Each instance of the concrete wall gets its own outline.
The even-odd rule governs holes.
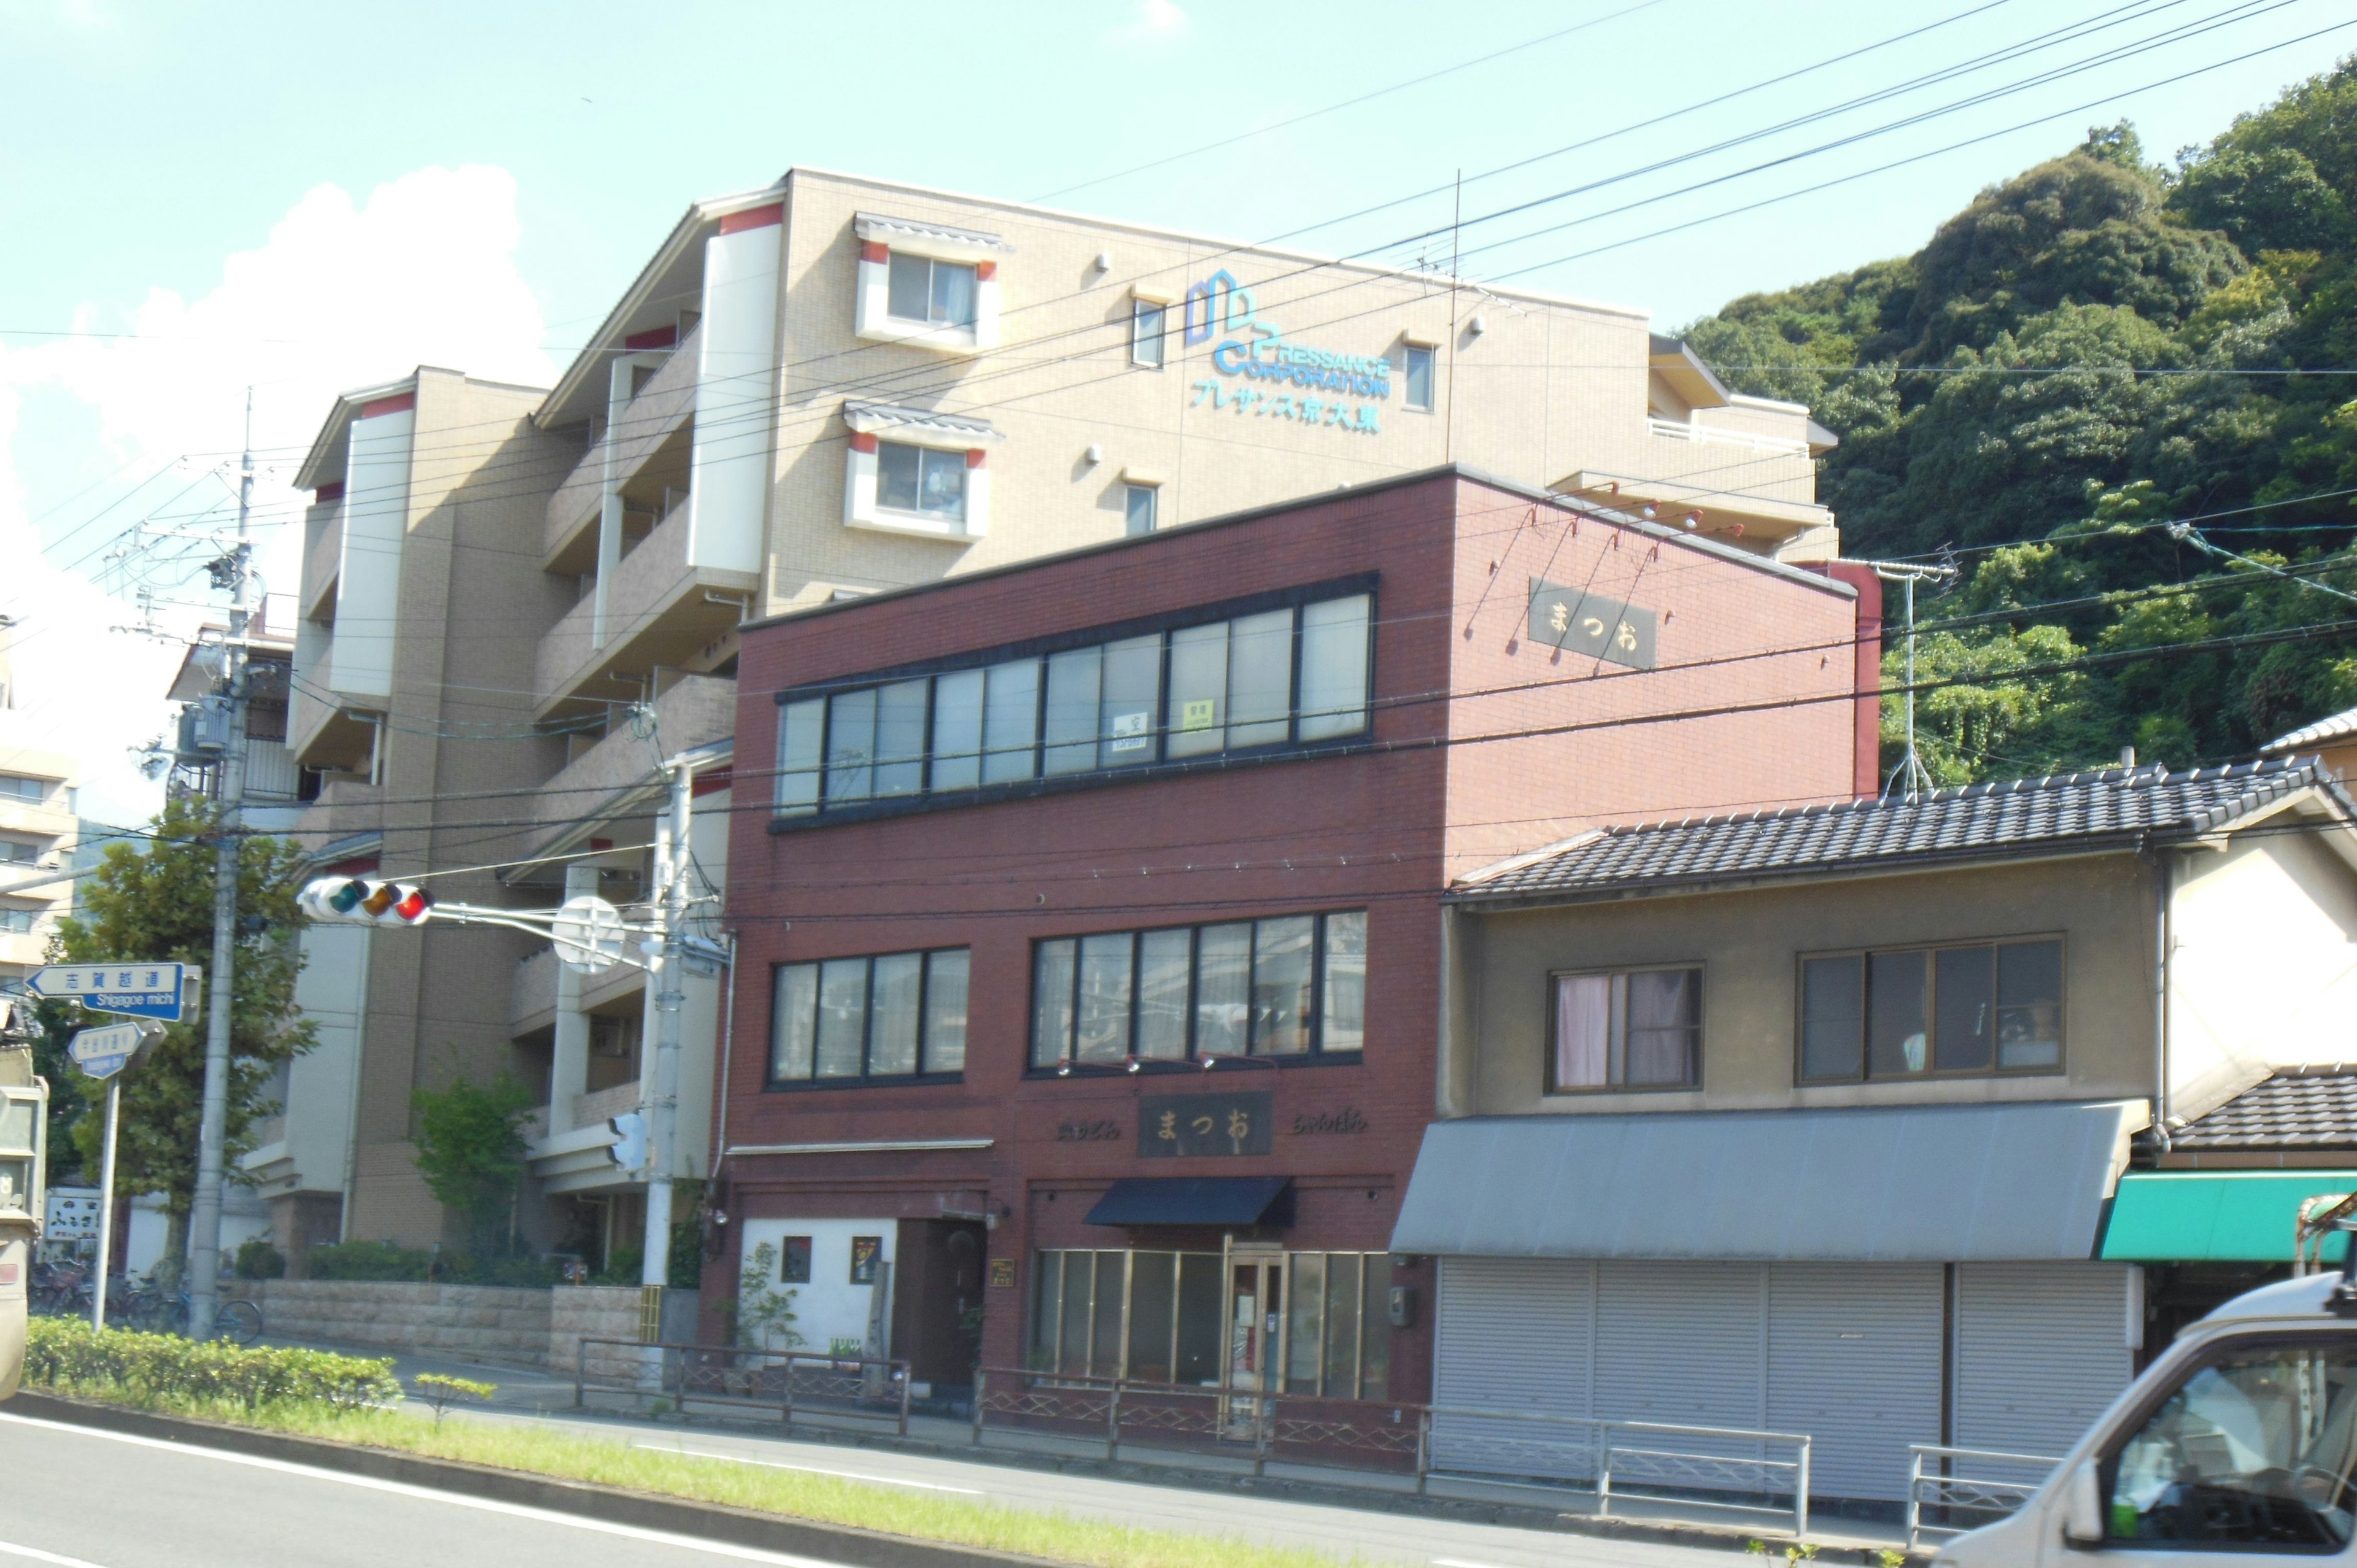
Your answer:
[[[580,1359],[582,1340],[636,1339],[639,1332],[640,1286],[575,1286],[548,1291],[547,1363],[551,1371],[562,1375],[580,1368],[594,1379],[637,1375],[645,1369],[644,1356],[627,1347],[608,1345],[591,1345],[586,1362]]]
[[[1457,979],[1472,1026],[1457,1036],[1467,1072],[1456,1077],[1462,1114],[1567,1114],[2145,1097],[2153,1091],[2151,873],[2134,855],[2115,854],[1898,876],[1835,879],[1781,888],[1608,902],[1517,913],[1458,915]],[[1803,1087],[1797,1084],[1797,985],[1802,953],[2060,934],[2065,946],[2063,1070],[2055,1073],[1975,1076]],[[1548,978],[1554,971],[1695,962],[1703,966],[1702,1087],[1695,1090],[1544,1094]]]
[[[267,1331],[274,1337],[374,1349],[547,1367],[559,1373],[573,1370],[583,1338],[636,1339],[640,1290],[633,1286],[530,1289],[382,1282],[278,1280],[251,1283],[251,1294],[263,1310]],[[615,1357],[593,1352],[592,1374]],[[635,1368],[635,1357],[615,1363]]]

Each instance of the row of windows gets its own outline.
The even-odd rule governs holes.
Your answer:
[[[0,773],[0,798],[7,798],[39,803],[46,800],[50,786],[49,781],[41,779]]]
[[[2058,1072],[2062,1067],[2062,947],[2059,940],[2040,939],[1808,956],[1802,959],[1796,1074],[1803,1083],[1882,1081],[1928,1076]],[[1553,975],[1546,1088],[1551,1092],[1694,1088],[1700,1084],[1702,1069],[1701,969],[1695,965]]]
[[[1033,1067],[1120,1067],[1130,1058],[1174,1062],[1225,1056],[1358,1055],[1364,1044],[1367,918],[1361,910],[1273,918],[1192,928],[1049,940],[1037,944],[1031,1039]],[[770,1085],[894,1081],[960,1075],[965,1066],[971,950],[957,948],[788,963],[774,967],[769,1071]]]
[[[790,702],[782,707],[778,755],[777,810],[781,816],[808,815],[844,806],[1351,736],[1368,728],[1371,599],[1361,594],[970,669]]]
[[[1131,1058],[1148,1062],[1245,1056],[1292,1057],[1322,1054],[1356,1056],[1364,1046],[1367,918],[1363,910],[1052,940],[1036,945],[1030,1062],[1035,1069],[1125,1066]]]
[[[1140,298],[1134,300],[1131,322],[1131,360],[1135,365],[1159,370],[1166,364],[1171,310],[1161,302]],[[1427,345],[1404,344],[1402,389],[1404,405],[1410,410],[1428,412],[1433,408],[1436,350]],[[901,314],[896,305],[894,314]]]

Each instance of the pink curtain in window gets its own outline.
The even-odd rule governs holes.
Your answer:
[[[1611,1019],[1612,977],[1609,975],[1559,976],[1556,982],[1555,1085],[1562,1090],[1602,1086],[1607,1083]]]

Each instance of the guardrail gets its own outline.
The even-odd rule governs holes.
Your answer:
[[[590,1392],[629,1394],[633,1400],[668,1398],[682,1411],[688,1402],[778,1411],[781,1423],[791,1428],[798,1413],[851,1420],[874,1420],[891,1425],[899,1436],[908,1435],[910,1385],[907,1360],[662,1341],[584,1337],[576,1352],[574,1408],[586,1408]],[[598,1371],[592,1373],[592,1346],[608,1349]]]
[[[982,1446],[992,1424],[1103,1443],[1109,1462],[1127,1441],[1248,1458],[1256,1477],[1275,1459],[1370,1468],[1412,1477],[1420,1495],[1434,1478],[1592,1490],[1599,1516],[1609,1516],[1616,1498],[1658,1500],[1706,1509],[1790,1515],[1796,1538],[1807,1534],[1813,1439],[1803,1434],[1556,1415],[1550,1413],[1347,1400],[997,1368],[977,1369],[970,1441]]]
[[[2010,1515],[2027,1501],[2061,1461],[2060,1457],[1928,1444],[1910,1444],[1910,1478],[1907,1498],[1907,1550],[1912,1552],[1927,1534],[1949,1539]],[[2008,1475],[1956,1473],[1959,1466],[2012,1472]],[[1940,1514],[1937,1521],[1924,1519],[1927,1509]],[[1969,1523],[1953,1522],[1961,1517],[1971,1519]],[[1938,1468],[1927,1471],[1927,1460]]]

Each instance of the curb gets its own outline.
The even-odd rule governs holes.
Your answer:
[[[816,1559],[845,1568],[1046,1568],[1041,1559],[917,1540],[652,1494],[610,1489],[523,1473],[60,1398],[27,1390],[8,1402],[9,1412],[81,1426],[294,1463],[712,1541]]]

